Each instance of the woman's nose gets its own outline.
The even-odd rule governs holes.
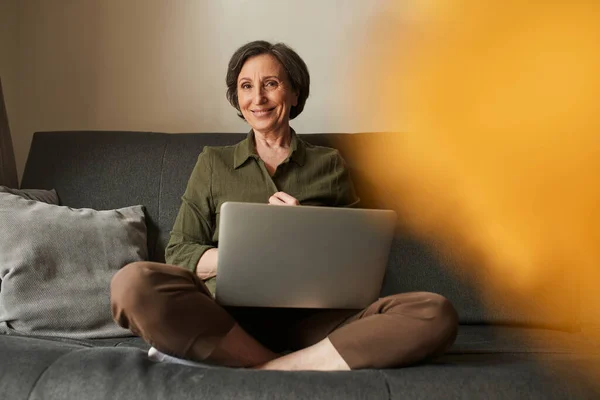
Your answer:
[[[263,88],[261,85],[256,85],[254,89],[254,103],[257,104],[261,104],[266,101],[266,97]]]

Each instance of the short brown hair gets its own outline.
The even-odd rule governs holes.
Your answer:
[[[275,57],[281,64],[286,72],[292,87],[298,94],[298,100],[297,105],[291,107],[289,119],[293,119],[302,112],[306,101],[309,95],[310,78],[308,69],[305,63],[302,59],[293,49],[282,43],[272,44],[266,41],[253,41],[242,46],[234,53],[229,62],[226,78],[227,89],[226,96],[228,100],[238,111],[238,116],[244,119],[240,109],[237,93],[237,79],[245,62],[251,57],[263,54],[269,54]]]

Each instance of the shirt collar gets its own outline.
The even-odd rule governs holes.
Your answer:
[[[255,149],[255,142],[253,129],[250,131],[245,139],[237,144],[234,153],[234,169],[238,168],[246,162],[250,158],[259,159]],[[305,143],[297,135],[294,130],[290,126],[291,137],[290,150],[291,156],[286,161],[291,160],[300,166],[304,166],[306,154]]]

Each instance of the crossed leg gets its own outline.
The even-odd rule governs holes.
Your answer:
[[[111,302],[114,319],[122,326],[141,336],[150,344],[163,352],[177,357],[235,367],[254,367],[260,369],[303,370],[339,370],[396,367],[412,364],[440,354],[452,344],[456,336],[457,322],[456,312],[448,300],[436,294],[424,292],[405,293],[382,298],[363,310],[320,310],[301,313],[300,318],[287,320],[286,335],[278,331],[271,336],[281,336],[295,352],[282,356],[254,337],[262,336],[243,328],[250,322],[239,324],[227,310],[217,304],[203,282],[190,272],[179,267],[147,262],[139,262],[127,265],[115,275],[111,284]],[[270,329],[277,329],[277,324],[266,328],[268,334]]]

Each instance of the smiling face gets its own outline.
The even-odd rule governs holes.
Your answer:
[[[289,126],[290,108],[298,104],[298,95],[292,88],[286,72],[278,60],[270,54],[263,54],[247,59],[242,68],[238,77],[237,88],[238,101],[241,113],[254,131],[264,134],[284,134]]]

